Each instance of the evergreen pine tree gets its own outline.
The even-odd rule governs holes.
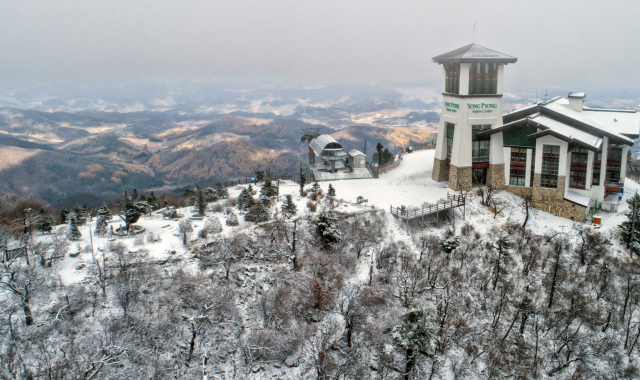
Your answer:
[[[392,353],[390,349],[394,348],[405,356],[405,378],[408,379],[416,366],[418,355],[424,355],[428,357],[432,357],[435,351],[435,347],[437,340],[433,330],[429,316],[423,310],[413,307],[410,311],[402,316],[402,322],[387,329],[385,333],[391,336],[393,344],[389,349],[385,349],[384,354],[391,356]]]
[[[310,191],[314,193],[318,193],[322,190],[321,189],[317,181],[316,181],[311,188]]]
[[[162,213],[162,214],[165,219],[173,219],[178,218],[178,216],[176,208],[172,206],[168,206]]]
[[[239,224],[238,218],[237,217],[235,213],[231,212],[228,216],[226,222],[227,225],[230,226],[238,226]]]
[[[221,182],[216,185],[216,194],[219,199],[225,199],[229,197],[228,191]]]
[[[322,211],[313,221],[316,227],[316,232],[323,243],[337,243],[342,241],[342,237],[340,232],[337,227],[338,227],[338,219],[333,211]]]
[[[266,208],[260,203],[256,203],[250,208],[249,212],[245,215],[244,220],[257,223],[268,221],[269,219],[269,214]]]
[[[261,170],[259,170],[255,172],[255,176],[256,182],[261,182],[265,177],[265,172]]]
[[[270,178],[266,178],[262,187],[260,191],[261,194],[267,197],[275,197],[277,194],[277,190],[276,186],[274,186]]]
[[[49,213],[43,212],[40,216],[38,221],[36,225],[36,228],[44,233],[44,232],[51,233],[51,232],[55,226],[55,222]]]
[[[71,214],[68,219],[69,219],[69,225],[68,236],[69,240],[75,241],[80,239],[82,235],[78,229],[77,220],[75,214]]]
[[[156,210],[159,208],[156,196],[155,196],[153,191],[151,191],[149,195],[147,197],[147,201],[152,210]]]
[[[102,218],[106,220],[104,221],[108,221],[111,220],[113,216],[111,211],[105,204],[98,209],[98,218]]]
[[[302,166],[300,166],[299,178],[300,192],[300,196],[303,196],[304,187],[306,183],[306,177],[302,168]]]
[[[61,212],[61,224],[66,224],[68,221],[69,210],[65,209],[64,208]]]
[[[327,196],[331,197],[335,197],[336,195],[335,188],[331,185],[333,184],[329,184],[328,190],[327,192]]]
[[[242,190],[237,199],[237,206],[239,210],[246,210],[250,208],[254,205],[255,202],[251,193],[251,190],[248,188]]]
[[[628,219],[621,224],[623,242],[630,251],[639,255],[640,255],[640,195],[636,192],[632,198],[627,200],[629,207],[629,212],[625,214]]]
[[[108,224],[107,219],[99,215],[96,223],[95,234],[99,236],[103,236],[107,235],[108,231]]]
[[[271,199],[263,194],[261,194],[260,199],[260,203],[266,208],[270,208],[272,204]]]
[[[247,188],[247,190],[252,196],[256,195],[256,189],[255,191],[250,183]]]
[[[282,207],[282,211],[283,215],[287,216],[291,216],[296,214],[297,210],[297,207],[293,200],[292,196],[289,194],[287,194],[283,203]]]
[[[73,212],[75,215],[77,225],[83,225],[87,222],[87,217],[85,211],[78,205],[76,205],[73,210]]]
[[[441,248],[445,253],[449,254],[455,250],[459,245],[459,236],[454,235],[453,231],[449,230],[446,231],[445,237],[441,240],[440,244]]]
[[[132,194],[131,199],[134,201],[138,200],[139,196],[137,189],[134,189]]]

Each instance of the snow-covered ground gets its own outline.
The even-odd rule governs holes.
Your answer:
[[[355,204],[357,197],[361,196],[368,200],[367,206],[385,210],[389,228],[389,235],[386,240],[402,240],[411,244],[410,234],[406,233],[404,224],[400,225],[388,211],[390,206],[419,206],[425,202],[434,203],[452,193],[445,182],[437,183],[431,179],[434,150],[425,150],[403,155],[403,160],[398,168],[387,173],[382,173],[379,179],[347,180],[324,182],[319,183],[326,194],[330,182],[336,190],[336,198],[344,200],[336,209],[341,212],[364,212],[364,206]],[[137,224],[146,228],[145,233],[136,238],[116,239],[120,243],[126,245],[131,252],[144,250],[149,260],[166,260],[174,256],[181,256],[189,251],[183,246],[178,229],[179,220],[167,220],[157,211],[151,216],[142,217]],[[480,232],[484,233],[493,226],[508,221],[522,222],[524,215],[520,206],[521,198],[503,190],[496,197],[506,206],[497,217],[487,208],[481,205],[476,196],[466,205],[466,221],[470,223]],[[77,257],[59,261],[56,269],[65,285],[82,281],[92,260],[91,251],[90,229],[95,229],[95,220],[81,227],[82,238],[72,243],[70,253],[81,251]],[[527,226],[539,234],[552,230],[560,232],[567,231],[573,227],[574,222],[536,209]],[[602,212],[602,230],[611,231],[624,221],[628,206],[624,200],[630,198],[640,187],[636,182],[626,179],[626,191],[617,213]],[[299,184],[284,180],[280,185],[280,201],[276,206],[278,211],[286,194],[292,194],[300,214],[309,213],[307,206],[308,198],[299,197]],[[226,226],[226,214],[209,211],[207,216],[214,216],[220,219],[223,229],[222,235],[229,236],[235,232],[253,228],[254,223],[244,222],[242,215],[237,215],[241,225],[234,227]],[[94,252],[97,256],[113,239],[93,235]],[[196,238],[204,225],[206,220],[194,220],[192,239]],[[196,215],[191,207],[178,209],[183,219]],[[246,185],[228,189],[230,197],[235,198]],[[110,224],[116,228],[124,223],[115,215]],[[149,233],[161,239],[156,242],[147,242]],[[365,277],[367,265],[364,262],[358,277]],[[463,214],[457,209],[456,214],[458,229]],[[437,233],[446,226],[442,225],[432,230]],[[64,230],[67,226],[58,226],[55,231]],[[49,235],[38,235],[38,238],[49,239]]]

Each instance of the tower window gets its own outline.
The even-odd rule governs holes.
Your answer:
[[[495,63],[475,63],[471,65],[469,76],[469,95],[493,94],[497,94],[497,85],[498,65]]]
[[[453,143],[453,140],[455,128],[455,124],[449,123],[450,122],[445,122],[446,132],[446,137],[447,155],[447,159],[451,159]]]
[[[453,94],[459,94],[460,80],[460,63],[444,63],[445,73],[446,71],[445,84],[445,92]]]

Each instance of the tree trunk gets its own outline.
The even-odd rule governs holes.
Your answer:
[[[30,306],[29,299],[24,299],[23,302],[23,309],[25,316],[25,324],[28,326],[33,325],[34,321],[32,313]]]
[[[415,360],[414,349],[410,348],[406,350],[406,362],[404,378],[406,380],[410,380],[410,375],[415,365]]]

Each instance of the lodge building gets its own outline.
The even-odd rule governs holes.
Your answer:
[[[596,209],[615,210],[623,192],[628,150],[640,134],[640,115],[634,110],[597,109],[584,106],[586,94],[571,92],[567,98],[558,97],[522,108],[506,114],[502,113],[503,76],[505,65],[516,62],[517,58],[474,44],[432,58],[434,62],[443,65],[443,103],[438,133],[432,177],[436,182],[447,181],[451,190],[470,190],[474,184],[484,184],[509,191],[531,199],[534,208],[585,223]]]

